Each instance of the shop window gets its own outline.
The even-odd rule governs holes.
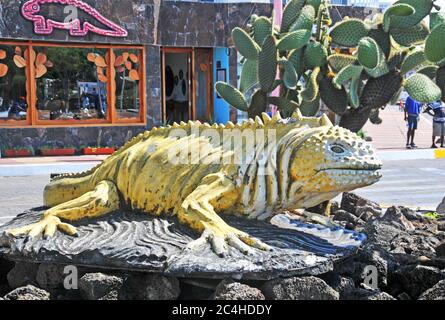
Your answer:
[[[107,49],[95,49],[48,47],[35,47],[36,55],[35,65],[36,89],[36,102],[38,121],[61,120],[81,121],[94,120],[104,120],[108,118],[106,76],[107,62],[106,64]]]
[[[164,79],[165,97],[164,95],[166,121],[169,125],[175,122],[187,121],[193,119],[192,100],[191,101],[192,94],[191,85],[191,78],[192,72],[191,68],[192,50],[187,49],[176,51],[169,51],[168,49],[164,49]]]
[[[116,100],[115,102],[117,118],[122,120],[129,119],[136,119],[140,118],[141,104],[140,93],[141,95],[140,87],[141,72],[140,68],[141,54],[140,50],[116,49],[114,50],[115,64],[114,62],[115,71],[115,94]]]
[[[68,125],[130,123],[145,124],[145,73],[143,59],[143,47],[117,47],[110,45],[89,46],[20,42],[6,42],[0,45],[0,126],[55,125],[59,126]]]
[[[28,111],[27,93],[26,84],[26,62],[24,59],[16,57],[24,55],[27,47],[17,46],[12,46],[0,45],[0,124],[21,124],[26,123]]]

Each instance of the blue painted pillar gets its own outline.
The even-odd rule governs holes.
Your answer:
[[[213,86],[218,80],[222,80],[226,82],[230,82],[229,75],[229,63],[228,48],[222,47],[214,48],[213,67],[214,65],[214,81]],[[226,124],[230,119],[230,106],[221,98],[217,94],[215,89],[214,92],[214,114],[213,118],[216,123],[221,123]],[[224,75],[224,69],[226,80],[221,79],[222,75]]]

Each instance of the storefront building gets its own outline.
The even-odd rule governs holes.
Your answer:
[[[236,80],[236,54],[230,48],[230,32],[236,26],[245,26],[251,13],[270,14],[272,5],[265,3],[218,3],[154,0],[3,0],[0,4],[0,145],[10,147],[30,147],[37,149],[48,146],[68,147],[97,146],[119,146],[132,137],[148,128],[178,121],[197,120],[215,122],[227,122],[231,116],[230,107],[216,96],[213,87],[217,80]]]

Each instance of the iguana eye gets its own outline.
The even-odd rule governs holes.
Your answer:
[[[332,152],[339,154],[341,154],[345,152],[345,149],[342,147],[338,145],[332,145],[334,146],[330,146],[332,147],[330,148]]]

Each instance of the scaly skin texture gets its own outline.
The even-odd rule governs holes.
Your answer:
[[[370,185],[379,180],[381,164],[370,145],[348,130],[333,126],[327,117],[317,118],[305,118],[298,112],[288,119],[281,119],[279,113],[271,119],[267,114],[263,114],[263,119],[250,120],[242,125],[212,126],[195,122],[176,124],[171,127],[154,129],[138,136],[97,167],[86,173],[63,176],[54,179],[45,189],[44,197],[46,205],[50,208],[39,223],[8,231],[13,235],[27,234],[32,237],[42,234],[50,238],[58,229],[72,235],[76,235],[76,229],[60,220],[75,221],[86,217],[93,218],[115,211],[122,205],[127,205],[136,210],[155,215],[167,214],[177,216],[179,220],[201,234],[201,238],[188,245],[190,249],[198,249],[206,242],[210,242],[215,252],[223,256],[231,246],[245,253],[251,252],[254,248],[267,250],[268,246],[247,234],[228,225],[219,217],[220,213],[234,214],[251,219],[266,219],[285,209],[309,208],[331,199],[343,192]],[[234,137],[225,135],[225,129],[232,129],[242,143],[242,150],[250,157],[250,161],[234,162],[234,148],[224,148],[224,141]],[[200,150],[200,160],[190,158],[191,163],[181,164],[172,160],[171,155],[181,152],[187,156],[194,151]],[[253,149],[248,149],[248,133],[258,133],[261,129],[266,132],[264,144],[256,143]],[[194,133],[211,128],[221,139],[219,143]],[[183,130],[187,133],[180,139],[172,137],[173,130]],[[275,140],[268,136],[267,132],[274,132]]]

